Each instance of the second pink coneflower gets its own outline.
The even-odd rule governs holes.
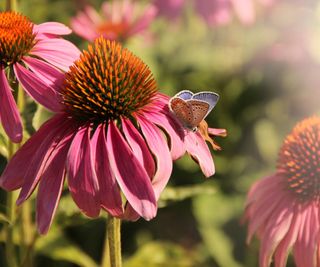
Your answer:
[[[274,259],[274,267],[285,267],[289,253],[292,249],[293,256],[297,267],[313,267],[320,266],[320,208],[319,204],[320,196],[320,117],[311,117],[300,122],[296,125],[291,133],[286,137],[279,154],[278,165],[277,172],[255,183],[249,192],[246,206],[245,217],[249,224],[248,242],[250,241],[255,232],[261,241],[260,254],[260,267],[269,267]]]

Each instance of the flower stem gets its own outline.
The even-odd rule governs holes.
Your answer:
[[[6,226],[6,256],[8,267],[17,267],[15,248],[13,240],[13,231],[15,220],[15,212],[14,193],[12,192],[7,192],[7,217],[10,223]],[[13,156],[14,152],[14,144],[10,141],[8,141],[8,160]]]
[[[120,231],[121,225],[121,220],[117,218],[110,216],[109,217],[107,223],[106,243],[105,246],[103,260],[103,267],[120,267],[122,266],[121,257],[121,235]],[[109,263],[108,261],[109,258]]]
[[[17,11],[17,0],[6,0],[6,10],[9,11]]]

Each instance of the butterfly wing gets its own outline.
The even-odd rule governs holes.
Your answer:
[[[199,100],[192,99],[187,101],[188,104],[191,105],[192,113],[193,118],[190,126],[193,128],[197,127],[200,123],[205,117],[208,113],[208,111],[210,107],[209,103]]]
[[[191,129],[193,128],[193,115],[192,108],[191,104],[190,104],[182,99],[177,97],[174,97],[170,99],[169,103],[169,107],[176,117],[181,123],[184,126]]]
[[[210,113],[215,106],[218,101],[219,97],[219,95],[213,92],[207,91],[203,91],[205,92],[200,92],[193,95],[192,99],[194,99],[206,102],[209,104],[209,108],[206,114],[203,119]]]
[[[188,90],[184,90],[179,92],[173,97],[177,97],[183,99],[183,100],[187,100],[192,98],[194,94],[190,91]]]

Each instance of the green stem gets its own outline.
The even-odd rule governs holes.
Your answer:
[[[106,231],[104,243],[104,247],[103,251],[101,267],[111,267],[110,258],[109,239],[108,241],[109,234],[108,236],[108,230],[109,218],[106,225]]]
[[[109,247],[109,251],[110,265],[102,265],[103,267],[107,266],[114,267],[120,267],[122,266],[121,257],[121,235],[120,231],[121,225],[121,220],[117,218],[109,216],[107,224],[107,241],[105,247]]]
[[[6,0],[6,10],[9,11],[17,11],[17,0]]]
[[[15,249],[13,238],[13,231],[15,220],[15,210],[14,193],[12,192],[7,192],[7,216],[9,220],[10,224],[9,223],[6,227],[6,256],[8,267],[15,267],[17,266]],[[13,156],[14,152],[14,144],[10,141],[8,141],[8,160]]]

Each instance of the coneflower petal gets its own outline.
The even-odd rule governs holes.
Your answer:
[[[90,141],[90,127],[83,127],[76,133],[71,144],[67,157],[67,163],[66,161],[69,190],[75,202],[82,211],[89,217],[97,217],[100,212],[100,204],[99,185],[94,167],[92,152]]]
[[[107,138],[107,145],[111,167],[122,190],[125,196],[136,212],[146,219],[149,220],[156,216],[157,206],[156,200],[149,176],[135,156],[113,122],[111,121],[109,124]]]
[[[134,126],[129,119],[122,119],[122,125],[123,131],[128,143],[131,147],[132,151],[136,157],[144,167],[146,170],[151,180],[151,178],[155,173],[155,166],[153,158],[149,149],[147,146],[145,141],[139,132]]]
[[[71,132],[61,139],[61,140],[55,148],[46,163],[45,168],[42,174],[42,177],[39,183],[39,187],[37,196],[36,209],[36,220],[39,231],[42,234],[46,234],[51,224],[60,199],[61,193],[63,188],[65,173],[65,165],[67,153],[73,136],[73,132]]]
[[[52,88],[46,84],[33,73],[25,68],[18,63],[14,65],[14,70],[17,78],[24,88],[27,93],[33,98],[47,108],[52,111],[61,111],[61,104],[59,101],[60,97],[56,91]]]
[[[157,166],[157,170],[152,180],[152,184],[155,192],[156,199],[158,199],[161,193],[168,182],[172,171],[173,164],[171,160],[167,160],[171,157],[167,142],[165,139],[164,135],[158,127],[151,123],[141,116],[140,115],[137,119],[147,143],[154,156],[156,159]]]
[[[0,66],[0,118],[4,129],[7,134],[12,141],[17,143],[21,142],[22,138],[22,124],[19,112],[12,94],[10,86],[5,75],[5,71]]]
[[[48,62],[57,67],[58,67],[64,71],[69,71],[69,66],[73,64],[80,56],[80,52],[77,47],[68,41],[63,39],[53,38],[43,39],[39,40],[30,52],[33,55],[39,56]]]
[[[100,124],[97,128],[91,140],[91,145],[93,153],[93,162],[95,162],[95,168],[98,180],[99,186],[99,190],[101,206],[106,210],[113,216],[120,217],[123,213],[121,194],[116,179],[110,167],[109,158],[107,150],[107,143],[105,133],[106,129],[104,124]]]

